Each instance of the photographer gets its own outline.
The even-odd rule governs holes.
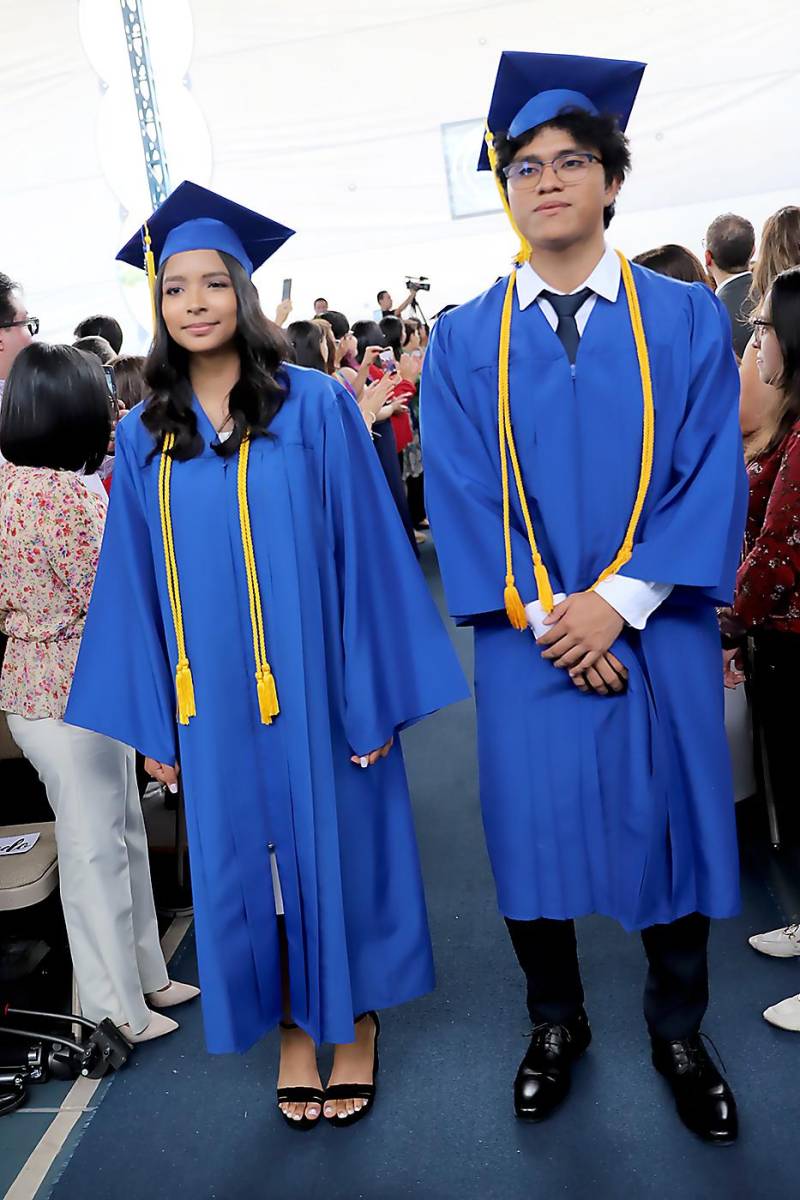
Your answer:
[[[391,295],[387,290],[378,291],[377,298],[379,312],[375,316],[379,320],[389,317],[400,317],[407,308],[416,306],[417,293],[421,290],[429,290],[430,284],[424,276],[417,280],[407,280],[408,293],[402,304],[395,308]]]

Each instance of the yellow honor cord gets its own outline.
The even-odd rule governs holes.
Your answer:
[[[501,319],[498,371],[498,432],[500,452],[506,570],[504,601],[510,623],[517,631],[527,628],[524,607],[514,580],[510,522],[510,497],[508,463],[510,457],[518,497],[528,537],[539,601],[546,612],[551,612],[554,606],[553,593],[547,569],[538,550],[517,453],[511,420],[509,372],[511,325],[514,299],[515,275],[513,270],[508,278]],[[618,554],[592,585],[591,590],[627,563],[632,556],[634,539],[651,480],[654,448],[655,416],[650,362],[637,291],[630,264],[618,251],[640,371],[643,400],[643,426],[641,463],[638,490],[627,529]]]
[[[249,436],[245,435],[240,447],[237,480],[238,501],[242,542],[247,578],[255,667],[255,676],[260,717],[263,724],[269,725],[280,712],[275,681],[267,656],[261,598],[253,545],[247,491],[247,477],[250,443]]]
[[[159,503],[168,592],[176,639],[178,658],[175,677],[179,724],[187,725],[196,712],[193,680],[186,648],[179,580],[172,525],[170,494],[172,463],[171,449],[174,445],[174,435],[168,432],[163,439],[159,473]],[[246,436],[240,447],[237,482],[238,505],[247,580],[255,663],[256,688],[260,718],[263,724],[269,725],[280,712],[275,681],[266,653],[264,626],[259,584],[252,539],[247,493],[247,476],[250,440]]]
[[[151,302],[151,311],[154,335],[157,327],[156,288],[156,280],[157,276],[150,232],[146,222],[143,229],[145,248],[145,266]]]
[[[519,229],[511,211],[506,191],[499,176],[497,169],[497,156],[494,146],[494,136],[486,124],[485,140],[491,169],[504,210],[519,241],[519,249],[514,259],[520,265],[529,259],[532,253],[532,248]]]
[[[196,708],[192,675],[186,650],[177,565],[175,554],[171,516],[170,493],[172,462],[171,450],[174,444],[174,434],[168,433],[164,435],[159,474],[159,503],[168,592],[176,639],[178,657],[175,680],[179,723],[187,726],[190,718],[196,715]]]

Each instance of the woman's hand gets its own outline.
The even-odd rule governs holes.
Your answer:
[[[368,422],[376,420],[384,407],[389,401],[396,385],[395,379],[387,373],[382,378],[365,389],[359,402],[359,406]]]
[[[418,382],[422,367],[422,360],[409,353],[402,353],[399,365],[399,373],[403,379],[415,385]]]
[[[723,667],[723,680],[725,688],[733,690],[746,681],[741,647],[722,651]]]
[[[288,299],[280,302],[276,309],[275,323],[282,328],[293,309],[292,301]]]
[[[175,794],[178,790],[178,776],[180,768],[177,764],[172,766],[161,763],[149,757],[144,758],[144,769],[150,777],[165,785],[171,793]]]
[[[350,761],[355,765],[359,766],[364,769],[372,765],[380,759],[386,757],[394,744],[394,737],[391,737],[382,747],[367,754],[362,756],[356,755],[352,755]]]

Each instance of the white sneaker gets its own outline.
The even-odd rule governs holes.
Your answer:
[[[764,1018],[773,1025],[788,1031],[800,1032],[800,994],[789,998],[765,1010],[763,1014]]]
[[[749,938],[749,943],[755,950],[770,956],[783,958],[800,957],[800,924],[795,923],[784,928],[760,934],[756,934]]]

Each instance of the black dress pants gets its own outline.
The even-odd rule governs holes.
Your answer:
[[[644,1014],[651,1037],[675,1040],[691,1037],[698,1032],[708,1004],[707,946],[710,924],[708,917],[694,912],[670,924],[652,926],[641,931],[641,935],[648,962],[648,969],[644,993]],[[506,922],[517,957],[527,980],[528,1011],[534,1024],[542,1022],[564,1023],[574,1018],[584,1005],[584,992],[580,972],[574,922],[545,919],[519,921],[506,918]]]
[[[763,731],[772,786],[781,819],[796,839],[800,826],[800,788],[798,784],[796,747],[797,735],[797,681],[800,668],[800,634],[777,631],[763,630],[755,634],[753,660],[749,668],[754,714]]]

